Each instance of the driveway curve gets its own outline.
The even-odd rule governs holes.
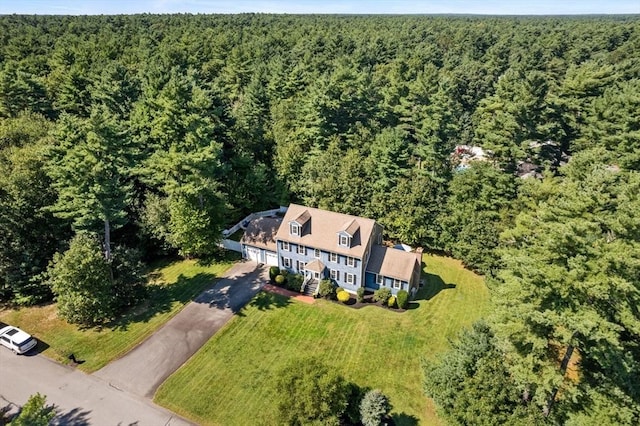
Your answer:
[[[237,312],[254,296],[268,280],[268,267],[259,267],[255,262],[244,261],[236,264],[214,285],[205,291],[151,336],[125,355],[97,371],[94,375],[108,382],[112,386],[143,397],[152,398],[158,387],[199,349]]]
[[[114,389],[102,380],[69,367],[57,363],[33,351],[26,355],[16,356],[5,348],[0,348],[0,408],[6,407],[11,415],[16,414],[27,401],[30,396],[38,392],[47,397],[47,405],[53,404],[56,408],[56,416],[49,425],[55,426],[122,425],[153,426],[190,426],[192,423],[144,398]]]

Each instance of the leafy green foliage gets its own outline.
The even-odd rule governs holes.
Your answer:
[[[276,277],[280,274],[280,270],[279,267],[275,266],[271,266],[269,269],[269,277],[272,282],[274,282]]]
[[[17,118],[0,121],[0,145],[5,147],[0,150],[0,300],[29,305],[49,300],[52,296],[50,288],[42,281],[41,277],[54,253],[69,235],[69,230],[62,221],[52,215],[46,208],[54,202],[56,195],[51,186],[51,181],[42,168],[46,162],[45,153],[48,144],[43,138],[51,124],[43,118],[34,114],[20,114]]]
[[[391,297],[391,290],[388,288],[384,287],[375,291],[373,295],[373,300],[377,302],[379,302],[383,304],[386,304]]]
[[[341,303],[346,303],[348,302],[350,298],[350,294],[346,291],[342,290],[343,291],[338,292],[336,296],[338,301],[343,302]]]
[[[276,378],[275,391],[279,398],[278,407],[279,423],[293,425],[302,425],[314,423],[319,424],[327,424],[339,425],[341,417],[347,408],[350,389],[347,382],[339,375],[315,358],[308,358],[304,359],[294,359],[279,372]]]
[[[397,304],[399,309],[405,309],[407,306],[409,298],[409,293],[405,290],[399,290],[397,294],[396,295]]]
[[[283,275],[280,274],[275,277],[275,283],[280,286],[282,286],[284,285],[286,280],[284,275]]]
[[[387,396],[383,394],[380,390],[375,389],[367,392],[362,399],[360,403],[360,413],[363,426],[379,426],[383,424],[383,420],[388,416],[392,408]]]
[[[63,254],[56,253],[48,272],[51,287],[57,299],[59,315],[71,323],[88,326],[104,323],[114,318],[121,308],[135,304],[145,295],[142,285],[142,265],[136,255],[129,250],[118,248],[111,259],[105,259],[99,242],[89,234],[79,233],[71,241],[69,249]]]
[[[386,303],[387,303],[388,307],[392,308],[396,307],[396,297],[394,296],[390,296],[392,297],[389,297]]]
[[[493,333],[485,322],[477,322],[468,330],[463,330],[449,352],[445,354],[436,363],[428,362],[423,363],[425,393],[435,401],[439,408],[441,415],[453,424],[544,424],[541,410],[537,406],[529,407],[526,398],[523,402],[522,391],[512,378],[503,361],[505,356],[497,346]]]
[[[289,290],[297,292],[300,292],[302,284],[304,281],[304,276],[301,274],[290,274],[287,278],[286,282],[286,286]]]
[[[514,176],[497,169],[489,163],[478,162],[472,165],[469,169],[456,173],[451,181],[449,188],[450,192],[445,211],[439,220],[442,227],[441,240],[446,248],[457,258],[462,260],[467,265],[484,273],[488,273],[497,267],[497,256],[494,251],[499,243],[499,234],[510,218],[513,201],[516,196],[517,183]]]
[[[358,303],[360,303],[364,302],[365,288],[363,287],[359,287],[356,292],[356,299]]]
[[[98,324],[112,319],[115,314],[115,306],[111,282],[109,266],[104,257],[101,246],[97,240],[85,233],[80,233],[72,240],[68,251],[63,254],[56,253],[49,271],[51,287],[57,299],[59,315],[71,323],[86,325]]]
[[[336,286],[330,281],[332,280],[324,279],[320,281],[319,286],[318,295],[323,298],[327,299],[333,297],[336,293]]]
[[[636,212],[640,206],[640,174],[608,167],[600,162],[607,155],[601,150],[577,154],[564,169],[564,178],[548,179],[528,187],[526,201],[533,209],[520,213],[513,228],[503,234],[506,246],[502,253],[504,265],[494,285],[497,308],[496,333],[507,342],[510,353],[510,370],[521,386],[531,388],[532,398],[550,414],[555,408],[561,413],[573,407],[572,400],[594,391],[606,397],[609,405],[614,404],[618,412],[629,418],[638,418],[638,368],[640,361],[638,349],[640,318],[637,308],[640,304],[637,276],[640,272],[640,220]],[[574,350],[580,355],[580,380],[576,381],[566,374],[568,359]]]
[[[21,409],[19,413],[9,424],[13,426],[48,426],[56,414],[54,405],[46,406],[46,396],[37,393],[30,396],[26,403]]]

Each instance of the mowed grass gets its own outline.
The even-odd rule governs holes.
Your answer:
[[[156,402],[200,424],[221,425],[274,424],[277,396],[273,390],[275,373],[289,360],[311,355],[318,356],[347,379],[362,387],[379,388],[390,397],[396,424],[439,424],[433,406],[423,394],[421,362],[431,362],[450,347],[447,339],[454,338],[459,331],[488,312],[488,292],[482,278],[464,269],[457,260],[426,254],[423,259],[426,264],[425,285],[412,308],[402,314],[372,306],[357,310],[331,302],[322,301],[309,305],[274,295],[261,293],[187,363],[164,383],[155,396]]]
[[[111,361],[123,355],[141,342],[177,313],[191,300],[224,273],[235,262],[231,258],[204,265],[192,260],[177,261],[160,265],[153,269],[149,275],[149,298],[139,306],[134,307],[119,320],[102,328],[81,329],[58,318],[55,304],[4,311],[0,312],[0,321],[18,326],[39,339],[39,350],[49,357],[63,363],[69,363],[68,357],[72,352],[78,360],[85,361],[77,367],[88,373],[99,369]]]

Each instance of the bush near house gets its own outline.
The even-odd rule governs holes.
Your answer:
[[[349,301],[350,297],[349,293],[346,291],[343,290],[337,293],[337,298],[340,302],[345,303],[346,303]]]
[[[318,291],[319,296],[324,298],[327,299],[333,297],[336,293],[336,288],[333,283],[329,280],[328,279],[324,279],[320,281],[319,288],[319,293]]]
[[[377,302],[380,302],[384,304],[388,301],[391,296],[391,290],[387,288],[382,288],[380,289],[375,291],[373,296],[373,300]]]
[[[299,292],[300,292],[302,284],[304,281],[304,276],[300,274],[290,274],[288,277],[286,284],[286,288],[292,291]]]
[[[358,303],[363,303],[364,301],[364,297],[365,291],[364,287],[357,288],[356,299]]]
[[[280,274],[275,277],[275,283],[279,286],[283,286],[285,283],[286,279],[284,275]]]
[[[406,309],[409,297],[409,296],[408,292],[404,290],[399,290],[396,296],[396,301],[399,309]]]
[[[391,296],[387,301],[387,303],[390,308],[394,308],[396,305],[396,298],[395,296]]]
[[[269,277],[271,281],[271,282],[275,282],[275,278],[280,274],[280,270],[279,267],[275,266],[271,266],[269,270]]]

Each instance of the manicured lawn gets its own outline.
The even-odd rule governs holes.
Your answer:
[[[228,269],[235,262],[229,259],[204,265],[192,260],[178,261],[157,266],[150,274],[149,299],[141,305],[134,308],[120,320],[110,326],[99,329],[79,330],[77,326],[71,325],[57,317],[55,304],[0,312],[0,321],[15,325],[35,335],[40,341],[40,350],[49,357],[61,362],[69,362],[67,356],[72,353],[80,360],[86,361],[77,367],[87,372],[94,371],[127,352],[150,335],[159,327],[180,311],[182,307]]]
[[[433,407],[423,395],[421,361],[429,362],[448,348],[448,338],[454,338],[459,330],[485,314],[488,308],[488,293],[482,278],[462,268],[457,260],[425,254],[424,259],[427,265],[426,284],[413,308],[404,313],[393,312],[372,306],[357,310],[330,302],[320,301],[314,305],[308,305],[262,292],[186,364],[162,385],[155,397],[155,401],[201,424],[242,425],[257,423],[274,424],[275,409],[273,389],[274,374],[287,360],[313,354],[317,355],[351,381],[363,387],[379,388],[390,397],[397,424],[439,424]]]

